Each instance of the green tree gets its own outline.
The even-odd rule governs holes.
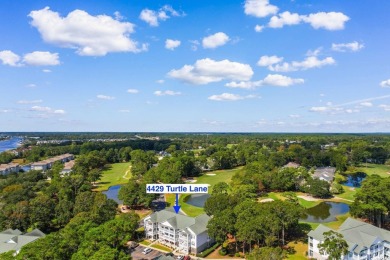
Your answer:
[[[283,250],[279,247],[262,247],[260,248],[255,248],[251,253],[247,255],[246,259],[251,260],[267,259],[268,260],[280,260],[284,259],[284,255]]]
[[[342,258],[342,256],[346,255],[348,252],[348,245],[346,241],[344,239],[343,235],[334,231],[330,230],[331,231],[325,232],[323,233],[324,237],[324,241],[319,244],[318,247],[321,254],[325,254],[329,255],[329,260],[337,260]]]

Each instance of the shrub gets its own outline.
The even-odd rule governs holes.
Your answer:
[[[211,253],[217,248],[221,245],[218,243],[217,243],[215,244],[209,248],[198,254],[197,253],[197,257],[205,257],[209,255]]]
[[[224,256],[228,253],[227,252],[226,248],[223,248],[219,250],[219,254],[222,256]]]

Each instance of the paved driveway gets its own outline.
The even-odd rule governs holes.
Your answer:
[[[161,255],[163,255],[163,253],[159,251],[152,249],[153,250],[149,253],[145,255],[144,253],[143,255],[143,249],[144,251],[145,247],[140,245],[136,248],[135,249],[131,254],[132,259],[137,260],[151,260]]]

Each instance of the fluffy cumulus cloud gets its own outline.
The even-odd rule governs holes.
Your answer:
[[[335,60],[331,57],[327,57],[323,59],[322,60],[315,56],[311,56],[309,57],[308,57],[302,61],[294,61],[290,63],[286,62],[276,64],[268,66],[269,70],[279,72],[286,72],[302,70],[306,70],[314,68],[320,68],[324,66],[336,64]]]
[[[60,64],[59,57],[58,53],[53,53],[40,51],[36,51],[31,53],[26,54],[23,58],[23,62],[28,65],[39,66],[53,66],[58,65]]]
[[[231,61],[227,60],[216,61],[208,58],[205,59],[197,60],[194,65],[185,65],[181,68],[176,70],[175,69],[171,70],[168,74],[169,77],[177,79],[190,84],[203,85],[224,80],[249,81],[253,74],[253,71],[250,65]]]
[[[2,62],[2,64],[12,66],[19,66],[20,56],[16,54],[9,50],[3,50],[5,51],[0,51],[0,59]]]
[[[381,80],[380,86],[385,88],[386,87],[390,87],[390,79],[382,81]]]
[[[159,21],[164,21],[172,17],[184,16],[185,14],[181,12],[179,12],[175,10],[170,6],[168,5],[163,6],[163,7],[156,11],[148,9],[143,9],[138,17],[142,20],[147,23],[151,26],[155,27],[159,26]]]
[[[269,66],[280,62],[283,61],[283,57],[279,57],[274,55],[272,56],[264,56],[260,57],[259,61],[257,63],[258,66]]]
[[[212,35],[203,38],[202,43],[203,48],[217,48],[217,47],[225,45],[230,39],[229,38],[226,34],[222,32],[219,32]]]
[[[135,89],[129,89],[128,88],[127,93],[134,94],[140,93],[139,92],[139,90]]]
[[[352,52],[356,52],[364,48],[364,44],[362,44],[356,41],[349,43],[341,43],[337,44],[333,43],[332,46],[332,50],[342,52],[350,51]]]
[[[115,97],[106,95],[99,94],[98,96],[97,94],[97,98],[100,99],[107,100],[111,100],[115,99]]]
[[[245,14],[257,17],[265,17],[274,14],[276,14],[279,10],[277,6],[271,5],[268,0],[246,0],[244,6],[244,10]]]
[[[174,50],[176,48],[180,46],[181,42],[182,41],[170,39],[167,39],[165,42],[165,48],[170,50]]]
[[[15,67],[27,65],[38,66],[53,66],[58,65],[60,64],[59,57],[58,53],[53,53],[42,51],[35,51],[30,53],[24,54],[23,59],[18,55],[9,50],[5,50],[0,52],[0,59],[4,65],[15,66]]]
[[[301,23],[303,18],[302,17],[302,16],[296,13],[291,13],[287,11],[279,14],[277,15],[279,16],[273,16],[270,20],[268,26],[272,28],[281,28],[286,25],[295,25]]]
[[[256,98],[258,96],[252,95],[243,96],[236,94],[227,93],[223,93],[219,95],[213,95],[207,98],[210,100],[217,101],[234,101],[246,99],[252,98]]]
[[[307,23],[311,25],[315,29],[336,30],[340,30],[344,29],[346,23],[350,18],[344,14],[340,12],[320,12],[307,15],[302,15],[295,13],[291,13],[288,11],[272,16],[269,22],[268,26],[272,28],[281,28],[287,25],[296,25],[302,23]]]
[[[89,56],[103,56],[110,52],[132,52],[136,53],[147,49],[147,45],[143,45],[139,48],[137,43],[128,37],[134,30],[134,25],[128,22],[122,22],[106,15],[101,15],[93,16],[82,10],[75,10],[71,12],[65,17],[61,17],[59,13],[52,11],[48,6],[42,9],[30,12],[29,16],[32,18],[31,25],[35,27],[40,33],[44,41],[50,43],[63,47],[76,49],[78,54]]]
[[[252,89],[257,88],[255,87],[267,86],[288,87],[292,85],[304,83],[304,79],[296,78],[296,79],[282,75],[278,74],[268,74],[263,80],[255,81],[247,81],[235,82],[235,81],[227,83],[225,86],[233,88]]]
[[[155,90],[154,95],[159,96],[174,96],[181,95],[181,92],[176,92],[171,90],[167,90],[163,91],[159,90],[157,91],[156,92]]]
[[[264,26],[260,25],[256,25],[254,28],[255,31],[258,32],[262,32],[262,31],[264,28]]]

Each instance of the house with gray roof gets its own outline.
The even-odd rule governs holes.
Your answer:
[[[210,218],[208,215],[204,214],[194,217],[190,217],[180,213],[176,214],[172,208],[167,208],[167,209],[160,211],[154,213],[144,219],[145,233],[147,239],[156,240],[160,243],[171,248],[176,249],[180,252],[186,254],[194,253],[195,254],[199,253],[210,246],[213,241],[208,235],[207,230],[207,225]]]
[[[313,174],[313,178],[315,178],[326,181],[329,183],[333,182],[335,175],[336,168],[334,167],[319,167],[317,168],[316,168]]]
[[[390,231],[376,227],[372,225],[352,218],[347,218],[337,231],[335,229],[334,231],[343,235],[345,241],[347,241],[349,253],[344,256],[343,260],[375,260],[390,259]],[[323,233],[331,230],[333,230],[325,226],[319,225],[316,229],[309,232],[308,235],[308,254],[309,256],[320,260],[327,259],[327,255],[321,255],[318,248],[319,244],[324,241],[324,237]]]
[[[16,230],[11,229],[7,229],[7,230],[0,232],[0,254],[3,253],[10,251],[15,251],[17,255],[18,254],[21,248],[25,245],[45,236],[45,234],[38,229],[34,229],[34,230],[28,233],[22,234],[21,230],[15,229]]]

